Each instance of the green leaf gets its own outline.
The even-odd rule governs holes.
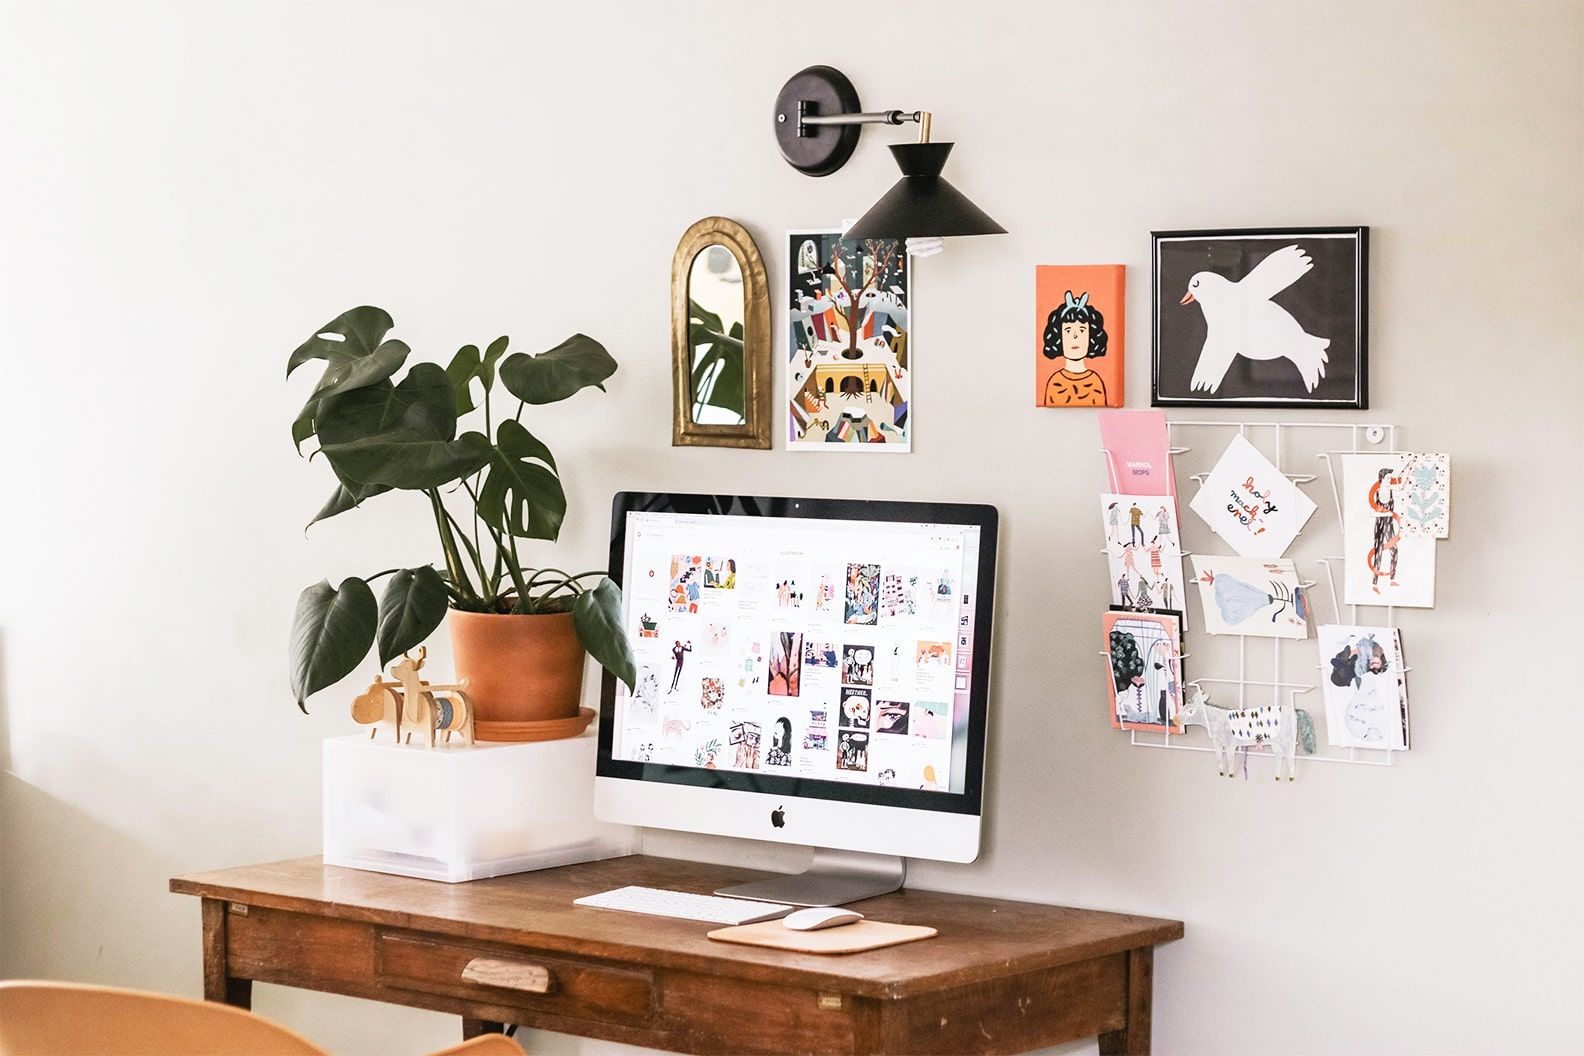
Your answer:
[[[360,485],[350,488],[344,484],[338,484],[336,491],[315,516],[305,527],[305,531],[314,524],[354,508],[368,498],[390,491],[391,487],[383,485]]]
[[[318,427],[320,447],[343,484],[355,492],[360,485],[379,485],[410,490],[436,487],[477,471],[489,461],[490,444],[482,434],[472,432],[455,439],[456,419],[455,395],[445,371],[436,364],[420,363],[413,366],[401,383],[391,388],[371,387],[329,397],[321,408]]]
[[[394,324],[391,316],[381,308],[370,306],[361,306],[345,312],[316,330],[314,334],[294,351],[288,361],[288,376],[299,366],[312,359],[323,359],[331,364],[367,356],[377,347]]]
[[[573,607],[574,628],[580,641],[592,657],[632,690],[636,679],[635,663],[629,641],[621,626],[621,590],[608,578],[603,578],[595,588],[579,595]]]
[[[497,362],[505,352],[510,339],[503,334],[488,346],[480,367],[480,376],[483,380],[487,391],[492,388],[496,372]]]
[[[527,403],[538,405],[560,401],[589,386],[603,388],[603,383],[617,370],[617,364],[600,342],[581,334],[576,334],[554,348],[537,356],[519,353],[508,356],[500,366],[500,379],[511,393]]]
[[[368,652],[373,642],[376,628],[376,604],[371,588],[361,579],[351,576],[334,589],[326,580],[307,588],[299,596],[293,620],[290,643],[291,684],[299,708],[306,713],[305,700],[312,694],[337,682],[353,671]]]
[[[300,449],[302,442],[315,433],[318,414],[324,400],[332,395],[372,386],[379,386],[396,373],[410,353],[410,348],[403,342],[394,339],[383,343],[366,356],[334,362],[328,365],[315,389],[293,423],[293,443]]]
[[[459,349],[445,370],[453,390],[455,399],[456,413],[459,417],[472,411],[475,407],[471,393],[470,385],[472,380],[479,375],[481,360],[478,346],[469,344]]]
[[[481,517],[496,531],[507,532],[519,537],[553,540],[558,536],[566,512],[567,500],[555,468],[554,458],[548,448],[517,421],[509,418],[501,422],[497,430],[496,446],[491,452],[489,473],[479,494],[477,508]]]
[[[734,323],[729,332],[723,332],[723,324],[719,317],[690,301],[690,319],[689,340],[692,353],[690,388],[694,404],[718,407],[734,413],[741,419],[746,419],[743,329],[741,323]]]
[[[438,572],[431,565],[401,570],[393,574],[379,603],[378,620],[378,650],[382,669],[399,656],[420,644],[436,630],[445,617],[448,601],[445,586]]]

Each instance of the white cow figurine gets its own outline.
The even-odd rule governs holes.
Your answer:
[[[1295,780],[1296,756],[1300,744],[1306,755],[1315,752],[1315,733],[1312,719],[1306,711],[1296,708],[1291,702],[1240,709],[1228,709],[1212,704],[1202,687],[1197,687],[1180,714],[1183,726],[1200,725],[1206,729],[1222,775],[1232,777],[1235,771],[1234,761],[1236,748],[1269,744],[1277,763],[1276,780],[1281,780],[1284,769],[1289,781]]]

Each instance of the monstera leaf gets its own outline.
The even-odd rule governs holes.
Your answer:
[[[288,361],[287,376],[312,359],[325,360],[326,368],[314,391],[292,423],[293,443],[298,447],[316,431],[315,421],[323,400],[329,396],[386,381],[400,368],[410,351],[404,342],[382,340],[394,323],[389,314],[376,307],[362,306],[343,313],[320,328],[294,351]]]
[[[635,663],[628,639],[621,626],[621,590],[608,578],[603,578],[596,587],[579,595],[573,607],[574,628],[582,645],[594,659],[630,689],[634,688],[636,678]]]
[[[498,426],[495,449],[491,452],[489,472],[478,498],[478,513],[497,532],[509,532],[517,537],[553,540],[558,536],[566,512],[567,500],[556,470],[554,457],[546,446],[515,420],[507,419]]]
[[[300,594],[294,616],[290,642],[291,685],[299,708],[306,712],[305,702],[308,696],[338,681],[353,671],[367,654],[375,636],[377,608],[372,591],[364,580],[353,577],[345,580],[335,589],[326,580],[309,587]]]
[[[516,353],[506,358],[499,366],[500,377],[507,390],[526,403],[538,405],[558,402],[589,386],[603,388],[603,384],[616,370],[617,364],[600,342],[581,334],[576,334],[554,348],[538,355]]]
[[[381,669],[397,657],[420,644],[436,630],[445,617],[448,601],[444,583],[436,570],[429,565],[416,568],[400,570],[393,574],[379,603],[378,618],[378,649]]]
[[[335,492],[314,517],[305,527],[305,531],[314,524],[357,507],[366,499],[392,490],[388,485],[356,485],[350,488],[345,484],[338,484]]]
[[[446,372],[436,364],[424,363],[414,365],[400,384],[389,388],[371,387],[337,395],[325,401],[318,419],[319,446],[342,482],[351,492],[372,484],[410,490],[438,487],[479,470],[490,460],[490,444],[483,435],[473,431],[456,438],[455,393]]]
[[[689,339],[693,357],[691,372],[691,390],[697,416],[699,409],[706,405],[728,410],[744,420],[746,407],[745,394],[743,325],[735,321],[728,331],[719,316],[709,312],[690,300],[690,320]]]

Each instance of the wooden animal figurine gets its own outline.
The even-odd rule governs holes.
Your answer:
[[[1305,710],[1296,708],[1290,700],[1282,704],[1240,709],[1228,709],[1212,704],[1202,687],[1197,687],[1192,697],[1184,706],[1181,715],[1182,726],[1199,725],[1206,729],[1222,775],[1233,777],[1236,750],[1240,747],[1269,745],[1277,763],[1276,780],[1280,782],[1284,769],[1289,781],[1295,780],[1296,756],[1299,746],[1307,755],[1315,752],[1315,731],[1311,717]]]
[[[382,724],[390,724],[397,744],[401,743],[401,729],[403,714],[403,698],[397,689],[398,683],[384,681],[381,676],[377,676],[375,682],[362,694],[355,698],[351,710],[354,721],[362,725],[370,725],[370,740],[374,739]]]
[[[474,744],[474,720],[471,706],[464,692],[465,684],[430,684],[417,677],[426,657],[426,647],[419,646],[416,657],[409,652],[390,670],[399,682],[407,721],[426,732],[428,747],[434,747],[436,732],[443,732],[448,744],[453,732],[460,732],[468,745]],[[409,742],[412,735],[409,731],[406,737]]]

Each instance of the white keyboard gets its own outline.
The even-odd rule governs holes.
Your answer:
[[[575,899],[574,904],[598,908],[732,925],[751,923],[780,918],[793,910],[794,906],[771,903],[634,886],[630,886]]]

